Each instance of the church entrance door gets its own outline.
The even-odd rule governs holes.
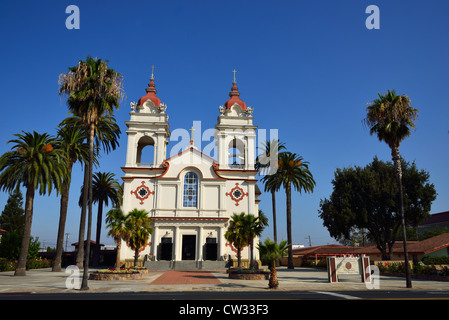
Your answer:
[[[182,240],[182,260],[195,260],[195,256],[196,250],[195,251],[196,245],[196,235],[183,235]]]

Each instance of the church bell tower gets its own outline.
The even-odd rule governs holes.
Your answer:
[[[257,126],[253,125],[252,107],[247,106],[245,102],[240,99],[240,94],[236,85],[235,70],[234,71],[234,78],[233,85],[229,94],[230,99],[226,101],[224,105],[219,107],[219,111],[218,122],[215,127],[216,128],[217,158],[221,169],[233,169],[254,170],[255,148],[255,139]]]
[[[128,141],[126,163],[126,167],[142,167],[157,168],[161,166],[166,157],[166,147],[170,133],[168,120],[168,116],[165,112],[167,107],[156,95],[157,91],[155,87],[154,78],[154,67],[152,67],[152,73],[145,95],[139,99],[137,103],[133,102],[131,104],[130,121],[125,122],[128,128],[126,132],[128,137]]]

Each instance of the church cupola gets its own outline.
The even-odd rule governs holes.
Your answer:
[[[247,110],[246,103],[244,102],[239,98],[240,94],[236,85],[236,80],[235,76],[236,70],[233,71],[234,75],[234,78],[233,85],[229,94],[230,98],[229,100],[225,102],[224,107],[228,110],[230,109],[236,104],[240,106],[241,110]]]
[[[146,89],[147,94],[139,99],[137,105],[138,106],[142,106],[146,101],[150,100],[153,104],[154,106],[159,108],[161,105],[161,100],[156,96],[157,90],[155,89],[154,76],[154,65],[152,68],[152,72],[151,76],[150,81],[147,88]]]
[[[244,102],[239,98],[240,94],[236,85],[235,79],[234,77],[233,87],[231,88],[231,92],[229,93],[230,99],[224,103],[225,108],[229,110],[233,106],[236,104],[238,104],[242,110],[247,110],[246,103]]]

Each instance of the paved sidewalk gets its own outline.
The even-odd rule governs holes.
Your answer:
[[[268,280],[241,280],[229,279],[225,272],[192,271],[151,271],[147,274],[144,274],[140,280],[105,281],[89,280],[88,284],[89,288],[88,292],[146,292],[208,290],[221,291],[254,291],[267,290]],[[49,269],[29,270],[25,277],[13,277],[14,272],[0,272],[0,294],[5,294],[29,292],[34,293],[42,293],[87,292],[67,288],[67,283],[71,284],[70,273],[60,272],[53,272]],[[369,290],[358,276],[347,276],[338,283],[329,284],[326,270],[321,270],[305,268],[298,268],[291,270],[284,268],[278,268],[279,290],[330,291],[355,290]],[[449,282],[418,280],[412,279],[413,290],[434,290],[449,291]],[[405,278],[380,276],[380,290],[411,290],[405,288]]]

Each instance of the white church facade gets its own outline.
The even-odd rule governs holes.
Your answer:
[[[234,78],[229,100],[218,108],[214,139],[216,159],[211,158],[196,147],[192,136],[189,146],[174,156],[167,157],[167,150],[170,134],[167,107],[156,95],[153,74],[145,95],[135,103],[131,103],[130,121],[126,121],[128,142],[127,146],[126,165],[122,168],[123,172],[124,190],[122,210],[127,213],[136,208],[146,210],[152,219],[153,232],[150,241],[140,254],[140,260],[144,257],[151,261],[224,261],[236,257],[237,251],[224,237],[232,214],[244,212],[248,214],[258,215],[259,190],[256,185],[255,154],[256,127],[253,123],[252,108],[240,99]],[[121,254],[122,259],[132,259],[135,253],[123,242]],[[144,159],[143,155],[145,147],[153,150],[152,159]],[[247,246],[242,253],[242,259],[249,259],[249,250]],[[258,258],[257,249],[254,257]]]

